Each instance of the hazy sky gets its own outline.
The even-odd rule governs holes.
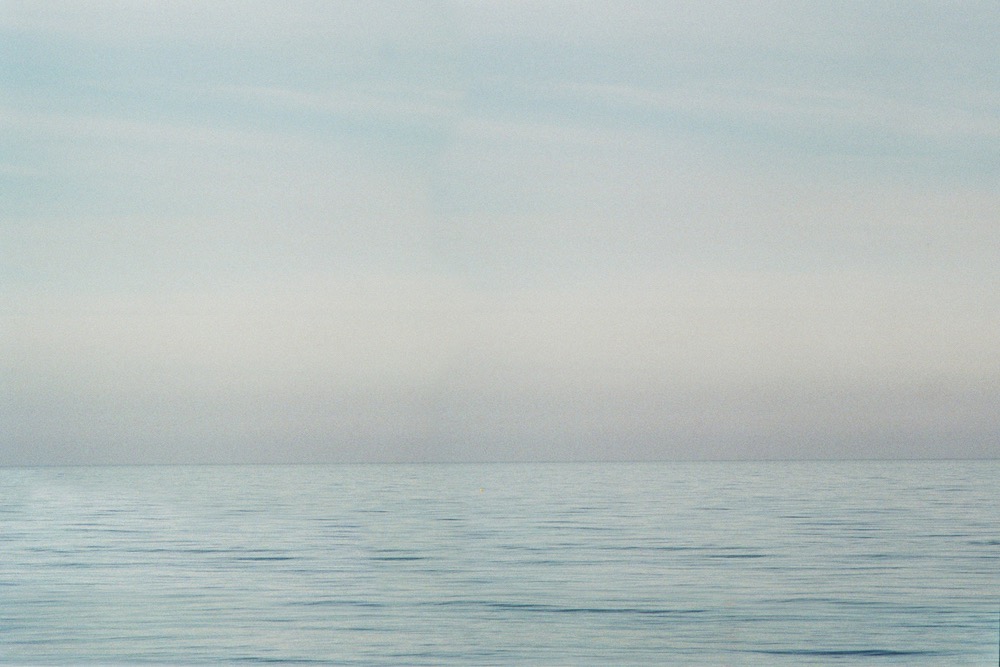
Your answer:
[[[997,457],[1000,447],[1000,3],[968,1],[445,1],[435,2],[2,0],[0,24],[0,464],[814,457]]]

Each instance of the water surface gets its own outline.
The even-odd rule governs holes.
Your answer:
[[[899,462],[540,464],[138,467],[0,469],[0,661],[19,663],[286,663],[436,665],[819,664],[996,665],[1000,603],[999,462]]]

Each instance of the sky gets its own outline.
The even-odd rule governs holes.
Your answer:
[[[4,0],[0,5],[0,465],[282,462],[906,458],[997,458],[1000,453],[1000,7],[996,0],[803,2],[786,0],[458,1]]]

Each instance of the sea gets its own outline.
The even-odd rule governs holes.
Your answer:
[[[1000,461],[721,462],[77,467],[0,468],[0,664],[84,665],[89,664],[584,665],[998,665],[1000,643]]]

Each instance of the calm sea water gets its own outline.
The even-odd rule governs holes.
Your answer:
[[[230,663],[251,662],[398,665],[614,665],[639,664],[696,665],[996,665],[1000,628],[1000,462],[956,462],[555,464],[41,468],[0,470],[0,663]]]

